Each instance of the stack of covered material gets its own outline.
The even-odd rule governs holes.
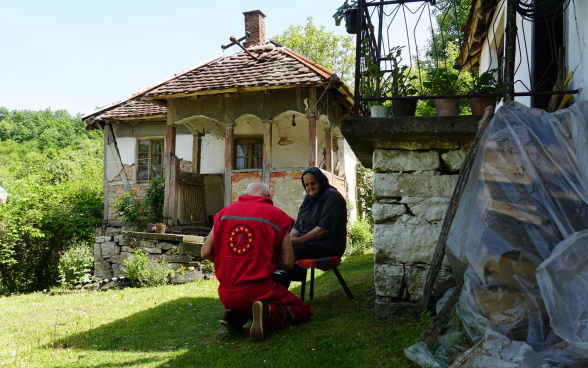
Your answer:
[[[433,342],[416,344],[406,350],[407,356],[423,366],[448,366],[474,344],[476,349],[460,366],[483,367],[513,367],[588,366],[588,252],[588,203],[588,102],[584,101],[552,114],[510,102],[499,109],[485,131],[449,234],[447,255],[455,277],[464,281],[464,287],[451,324],[446,334]]]

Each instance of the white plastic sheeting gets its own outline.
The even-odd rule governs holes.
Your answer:
[[[480,342],[465,367],[588,367],[588,235],[582,231],[588,229],[588,102],[583,101],[552,114],[543,110],[528,108],[515,103],[507,103],[497,111],[484,133],[447,239],[447,257],[456,278],[464,280],[464,287],[447,332],[436,341],[416,344],[406,349],[406,355],[422,366],[447,367],[468,348]]]

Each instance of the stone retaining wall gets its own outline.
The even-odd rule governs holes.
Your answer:
[[[375,314],[381,318],[387,318],[398,312],[412,310],[422,300],[424,287],[443,222],[458,176],[461,166],[477,130],[479,117],[471,116],[443,117],[371,118],[352,118],[343,120],[342,132],[363,165],[374,169],[374,193],[376,200],[373,206],[374,228],[374,280],[376,293]],[[438,299],[455,283],[448,265],[445,261],[434,285],[434,300]]]
[[[94,276],[99,279],[117,278],[123,275],[124,261],[140,248],[152,257],[159,257],[163,256],[173,269],[177,269],[181,266],[189,267],[191,262],[201,260],[200,253],[205,237],[199,236],[168,234],[162,234],[139,232],[123,231],[119,228],[109,227],[104,230],[100,229],[96,233],[94,248]]]

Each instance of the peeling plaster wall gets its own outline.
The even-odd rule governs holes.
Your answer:
[[[335,153],[341,158],[338,159],[344,163],[340,167],[338,173],[334,162],[334,172],[338,175],[345,178],[347,182],[347,189],[349,221],[353,221],[357,219],[357,215],[356,200],[357,198],[355,189],[356,185],[355,167],[357,163],[357,160],[351,148],[344,139],[338,139],[339,150]]]
[[[566,46],[567,72],[574,70],[575,72],[567,87],[569,89],[576,89],[580,88],[583,90],[577,95],[572,95],[572,100],[575,101],[587,99],[588,91],[585,87],[588,79],[588,69],[585,64],[584,51],[588,50],[588,23],[584,20],[588,18],[588,3],[585,1],[570,2],[566,16],[567,25],[565,34]]]
[[[201,158],[201,174],[211,174],[213,173],[224,174],[224,165],[225,147],[224,138],[215,137],[215,136],[207,134],[202,138],[201,147],[202,151]],[[192,148],[192,144],[190,142],[190,149]],[[217,158],[223,158],[221,159],[215,159]]]
[[[193,135],[177,134],[176,137],[176,155],[177,157],[186,161],[192,161]]]

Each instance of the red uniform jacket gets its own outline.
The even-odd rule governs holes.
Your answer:
[[[261,281],[265,282],[276,269],[276,264],[284,237],[289,232],[294,220],[284,212],[273,205],[271,198],[258,196],[241,195],[238,201],[225,208],[214,216],[214,263],[216,276],[220,283],[220,288],[226,291],[235,290],[241,290],[256,285]]]

